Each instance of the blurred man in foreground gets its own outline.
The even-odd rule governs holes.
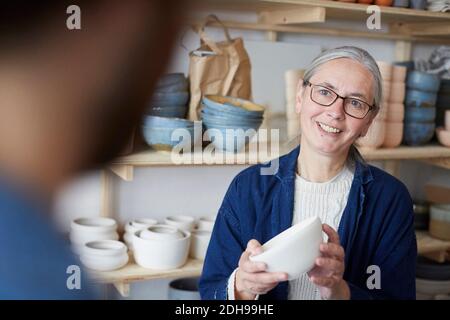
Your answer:
[[[164,70],[179,23],[180,1],[170,0],[155,0],[41,1],[16,0],[0,4],[0,242],[0,299],[88,299],[96,297],[85,282],[81,281],[81,289],[69,288],[67,268],[77,262],[51,224],[50,207],[56,191],[66,182],[81,171],[98,167],[118,155],[130,138],[133,127],[138,125],[159,74]],[[81,11],[81,30],[67,28],[67,6],[77,4]]]

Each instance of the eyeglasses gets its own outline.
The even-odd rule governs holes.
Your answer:
[[[365,118],[368,113],[375,107],[359,99],[350,97],[343,97],[339,95],[331,89],[320,85],[315,85],[309,82],[308,80],[303,83],[311,87],[310,97],[312,101],[318,104],[326,107],[330,106],[339,98],[343,99],[344,103],[344,112],[348,115],[354,118],[361,119]]]

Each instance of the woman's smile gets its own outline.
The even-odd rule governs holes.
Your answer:
[[[321,134],[333,137],[337,137],[343,130],[340,129],[326,124],[322,122],[316,121],[317,126]]]

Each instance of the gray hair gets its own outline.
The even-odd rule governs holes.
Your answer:
[[[306,70],[304,76],[304,81],[303,85],[305,86],[306,82],[310,80],[320,66],[329,61],[342,58],[350,59],[358,62],[365,67],[372,74],[374,81],[373,91],[374,95],[374,99],[373,104],[375,108],[374,115],[379,111],[382,98],[382,77],[378,66],[375,60],[367,51],[357,47],[351,46],[344,46],[341,47],[330,49],[323,52],[315,58]],[[349,151],[349,156],[348,160],[358,161],[365,165],[366,163],[362,156],[354,145],[352,145]]]
[[[378,112],[382,99],[382,77],[377,64],[373,57],[366,51],[360,48],[352,46],[345,46],[341,47],[330,49],[323,52],[315,58],[306,70],[304,76],[304,81],[309,81],[316,72],[319,67],[325,63],[332,60],[343,58],[351,59],[358,62],[368,69],[374,78],[374,105]]]

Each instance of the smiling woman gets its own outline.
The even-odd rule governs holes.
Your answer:
[[[313,61],[298,85],[296,109],[300,115],[301,129],[301,145],[279,160],[279,170],[272,176],[260,174],[261,165],[250,167],[239,174],[232,182],[220,208],[206,257],[199,288],[203,299],[415,299],[415,263],[417,252],[413,223],[412,200],[406,188],[400,181],[381,170],[366,163],[353,144],[360,137],[365,135],[379,110],[382,93],[381,76],[376,63],[369,53],[357,47],[341,47],[324,52]],[[319,217],[324,223],[322,227],[327,241],[320,246],[320,254],[311,270],[296,279],[288,279],[287,270],[267,270],[267,265],[249,257],[262,253],[263,249],[261,245],[290,227],[311,217]],[[379,272],[380,285],[375,288],[367,285],[373,265]],[[302,255],[302,252],[288,252],[294,255]]]

